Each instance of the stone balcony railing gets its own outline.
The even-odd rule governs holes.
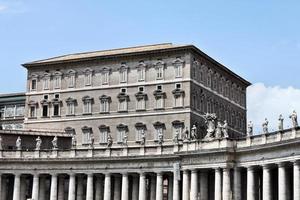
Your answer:
[[[139,157],[169,155],[177,155],[189,152],[199,152],[235,150],[251,148],[259,148],[269,144],[275,144],[300,140],[300,128],[295,129],[287,129],[280,132],[276,132],[258,135],[237,139],[227,139],[229,138],[216,139],[209,141],[202,140],[188,141],[181,141],[177,144],[169,142],[164,143],[161,145],[157,144],[149,145],[132,145],[126,146],[118,145],[114,145],[110,147],[94,147],[74,148],[66,150],[53,149],[51,150],[0,150],[0,159],[61,159],[84,158],[99,158],[116,159],[120,157]]]

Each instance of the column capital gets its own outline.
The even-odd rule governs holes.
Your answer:
[[[223,173],[225,171],[226,172],[231,170],[231,168],[230,167],[221,168],[223,169]]]
[[[255,171],[256,167],[257,166],[248,166],[246,167],[248,171]]]
[[[263,170],[270,170],[272,166],[270,165],[272,164],[263,164],[262,166]]]
[[[156,175],[159,176],[163,176],[163,172],[159,171],[161,172],[156,172]]]
[[[277,163],[278,168],[282,168],[286,167],[287,163],[285,162],[279,162],[281,163]]]
[[[300,166],[300,160],[295,160],[294,162],[293,160],[293,165],[296,166]]]
[[[198,173],[199,170],[197,169],[193,169],[192,168],[191,173]]]

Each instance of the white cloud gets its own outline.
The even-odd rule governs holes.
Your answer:
[[[283,115],[285,119],[284,124],[285,128],[291,127],[291,121],[289,117],[293,110],[298,111],[300,117],[300,89],[294,88],[293,87],[283,88],[279,86],[269,87],[266,86],[262,83],[256,83],[249,87],[247,91],[247,96],[248,96],[247,100],[248,112],[248,122],[249,120],[253,121],[256,134],[262,132],[261,125],[266,117],[269,121],[269,131],[274,131],[278,129],[278,118],[280,114],[284,114]]]
[[[0,5],[0,12],[2,12],[6,10],[8,8],[6,6],[2,5]]]

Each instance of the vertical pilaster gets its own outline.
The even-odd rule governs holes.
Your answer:
[[[223,200],[230,200],[231,198],[231,190],[230,175],[230,169],[228,168],[224,168],[223,171],[223,193],[222,191],[223,196]]]
[[[294,200],[300,200],[300,163],[297,161],[293,163],[294,180],[293,186],[294,188]]]
[[[159,173],[157,173],[156,188],[156,200],[163,200],[163,175],[160,171]]]
[[[33,175],[33,179],[32,194],[32,199],[35,200],[39,200],[39,174],[35,174]]]
[[[287,198],[287,184],[286,177],[287,173],[286,175],[285,163],[279,163],[278,166],[278,200],[286,200]]]
[[[200,171],[200,200],[208,200],[208,172],[206,171]]]
[[[233,199],[236,200],[242,200],[241,191],[241,169],[237,167],[235,167],[234,170],[234,188]]]
[[[129,188],[128,175],[129,174],[126,173],[122,174],[122,200],[126,200],[130,199],[127,197],[129,197],[128,192],[129,194]]]
[[[251,166],[247,168],[247,200],[255,200],[255,193],[256,195],[255,186],[255,177],[254,173],[255,171],[254,167]]]
[[[75,200],[76,194],[76,180],[75,173],[74,175],[73,173],[69,175],[69,183],[68,196],[68,200]]]
[[[88,174],[87,177],[87,185],[86,196],[86,200],[93,200],[93,174]]]
[[[221,174],[221,170],[220,168],[216,168],[215,171],[215,200],[222,200],[222,189]]]
[[[104,200],[110,200],[111,198],[111,174],[105,174],[105,178],[104,191]]]
[[[139,186],[139,200],[146,200],[146,178],[145,173],[141,172],[143,173],[140,173]]]
[[[15,174],[14,183],[13,198],[13,200],[20,200],[20,181],[21,175],[19,174]]]
[[[173,200],[178,200],[180,199],[179,194],[180,194],[179,191],[179,181],[176,177],[174,172],[173,177]]]
[[[50,194],[50,200],[57,200],[57,174],[52,174],[51,179]]]
[[[121,178],[119,176],[115,176],[114,181],[114,200],[120,200],[121,198]]]
[[[190,182],[189,172],[188,170],[184,170],[183,173],[183,181],[182,188],[183,186],[182,191],[182,200],[189,200],[189,196]]]
[[[271,192],[271,171],[270,166],[266,165],[264,165],[263,168],[263,200],[270,200],[272,199]]]
[[[192,170],[191,173],[191,185],[190,200],[198,200],[198,171],[196,170]]]

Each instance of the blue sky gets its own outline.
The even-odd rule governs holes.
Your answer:
[[[111,0],[107,1],[99,0],[47,0],[0,0],[0,93],[24,91],[26,72],[19,64],[34,60],[70,53],[166,42],[171,42],[177,44],[194,44],[205,52],[237,73],[253,83],[264,83],[265,88],[278,86],[284,89],[289,87],[300,88],[299,74],[300,64],[300,28],[299,24],[300,14],[300,1],[264,0],[266,1],[253,0],[249,1],[225,0],[206,1],[196,0],[179,1],[175,0],[153,0],[149,1],[141,0],[131,0],[123,1]]]

